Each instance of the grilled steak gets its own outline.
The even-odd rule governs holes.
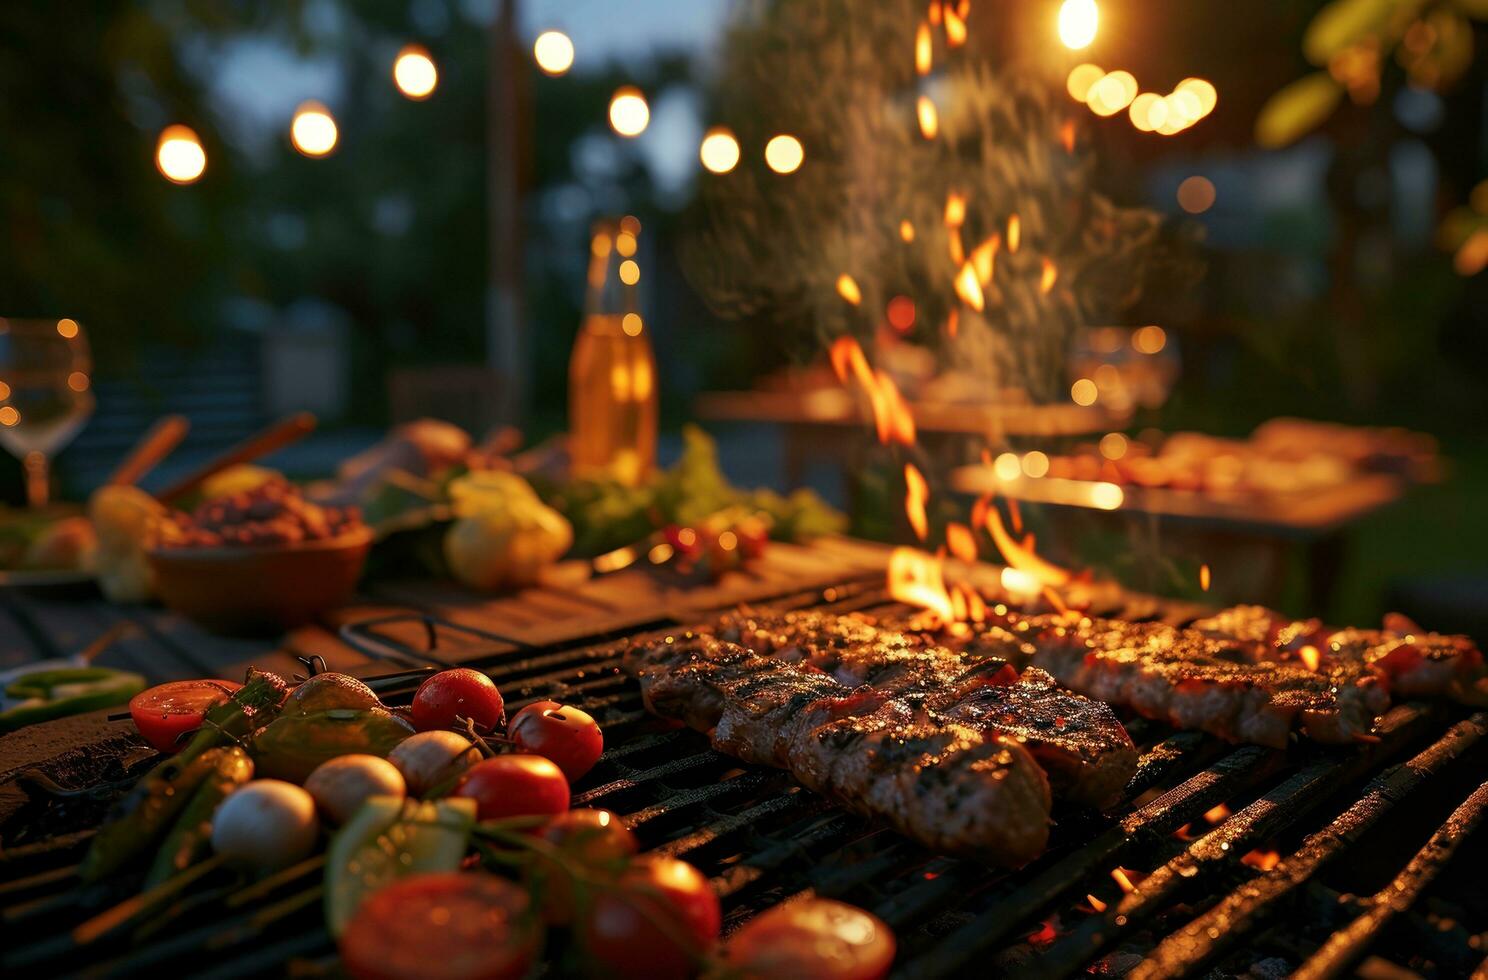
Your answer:
[[[1319,620],[1293,621],[1282,614],[1260,606],[1238,606],[1194,623],[1194,628],[1218,636],[1233,637],[1253,644],[1257,660],[1296,660],[1302,647],[1311,645],[1324,666],[1340,663],[1371,666],[1387,677],[1391,691],[1407,697],[1444,696],[1472,704],[1488,704],[1488,673],[1481,653],[1470,638],[1429,633],[1398,617],[1387,617],[1386,630],[1345,629],[1334,631],[1324,627]]]
[[[626,652],[626,669],[640,678],[648,709],[712,733],[714,747],[746,761],[786,768],[806,785],[861,813],[879,819],[934,849],[1016,867],[1040,853],[1047,840],[1050,799],[1047,778],[1027,750],[1016,741],[935,718],[909,700],[866,689],[855,690],[809,664],[764,655],[713,635],[685,633],[634,645]]]
[[[1368,737],[1375,717],[1388,707],[1388,695],[1380,674],[1369,665],[1339,661],[1314,672],[1288,663],[1258,661],[1246,644],[1196,631],[1153,624],[1084,619],[1074,624],[1054,615],[1018,619],[1014,629],[1027,635],[1034,648],[1034,663],[1050,672],[1060,683],[1100,700],[1126,705],[1148,717],[1164,720],[1178,727],[1207,731],[1229,740],[1283,748],[1294,727],[1319,742],[1347,743]]]

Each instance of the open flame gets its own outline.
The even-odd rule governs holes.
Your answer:
[[[1043,587],[1062,588],[1070,582],[1072,576],[1069,571],[1038,556],[1033,549],[1031,538],[1020,543],[1010,535],[1003,524],[1000,512],[992,505],[985,508],[984,525],[1002,556],[1009,566],[1032,577]]]
[[[1255,849],[1242,856],[1240,860],[1244,864],[1262,872],[1268,872],[1280,864],[1281,856],[1275,849],[1267,850]]]
[[[938,132],[938,113],[934,102],[927,96],[921,95],[917,101],[917,114],[921,133],[925,139],[934,139]]]
[[[868,396],[878,439],[883,444],[895,443],[912,446],[917,439],[913,415],[894,381],[885,371],[872,369],[858,341],[848,335],[834,341],[829,350],[829,360],[838,379],[844,384],[854,379]]]
[[[964,15],[946,3],[944,10],[944,24],[948,45],[953,48],[966,43],[968,33]]]
[[[912,463],[905,463],[904,474],[906,484],[905,511],[913,530],[920,541],[925,541],[928,535],[928,520],[926,512],[926,504],[929,493],[928,485],[921,471]]]
[[[1232,811],[1227,804],[1221,803],[1207,811],[1203,815],[1203,819],[1208,823],[1212,825],[1216,825],[1231,815]]]
[[[946,528],[946,545],[950,553],[957,558],[967,562],[974,562],[977,557],[977,548],[973,532],[969,527],[958,522],[950,522]]]
[[[1053,289],[1058,275],[1056,264],[1048,257],[1044,256],[1041,260],[1042,269],[1039,286],[1040,292],[1046,295]]]
[[[901,602],[927,610],[936,615],[945,623],[955,622],[954,608],[945,584],[941,560],[923,551],[905,547],[894,548],[889,558],[887,574],[888,591],[893,598]]]
[[[1211,582],[1211,571],[1209,565],[1206,563],[1201,565],[1199,572],[1199,581],[1202,591],[1207,592],[1210,590]]]
[[[915,62],[917,73],[921,75],[927,75],[932,69],[932,40],[930,26],[927,22],[922,22],[917,29],[915,45]]]
[[[980,285],[987,286],[993,279],[995,267],[995,258],[1001,244],[1001,238],[999,234],[994,234],[974,249],[971,256],[971,262]]]
[[[985,301],[980,281],[973,263],[967,262],[962,265],[954,281],[954,288],[959,298],[975,311],[980,312],[984,309]]]
[[[1136,883],[1132,882],[1134,877],[1139,883],[1145,876],[1140,873],[1119,866],[1111,870],[1110,874],[1112,878],[1125,894],[1130,894],[1136,890]]]
[[[853,277],[844,273],[837,278],[836,287],[839,295],[849,303],[855,306],[861,304],[862,296],[860,288]]]
[[[1319,668],[1321,657],[1319,649],[1316,646],[1308,644],[1301,647],[1298,652],[1301,660],[1306,669],[1312,672],[1317,672]]]

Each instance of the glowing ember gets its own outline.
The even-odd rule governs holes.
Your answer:
[[[1222,803],[1203,813],[1203,819],[1211,825],[1216,825],[1231,815],[1231,810],[1227,804]]]
[[[1209,591],[1211,584],[1211,573],[1210,568],[1207,563],[1202,565],[1199,571],[1199,582],[1202,590],[1206,592]]]
[[[1280,862],[1281,858],[1278,852],[1274,850],[1265,850],[1255,849],[1241,857],[1241,863],[1263,872],[1268,872],[1277,866]]]
[[[966,215],[966,202],[964,196],[953,191],[947,194],[944,216],[944,222],[949,229],[959,227],[964,223]]]
[[[968,32],[964,19],[957,11],[947,4],[944,10],[944,24],[948,45],[953,48],[966,43]]]
[[[836,284],[837,291],[842,298],[853,305],[861,304],[862,295],[859,287],[855,280],[850,275],[844,274],[838,277]]]
[[[1040,292],[1047,295],[1052,290],[1057,278],[1057,269],[1052,260],[1046,256],[1041,259],[1042,268],[1039,288]]]
[[[1125,893],[1129,894],[1135,891],[1136,887],[1130,877],[1135,873],[1121,867],[1113,868],[1110,874],[1112,878],[1122,890]]]
[[[915,63],[917,72],[921,75],[927,75],[931,71],[932,63],[932,41],[930,24],[922,22],[916,32],[915,53]]]
[[[956,522],[950,522],[946,528],[946,542],[949,552],[954,556],[964,561],[971,562],[975,561],[977,557],[977,548],[973,533],[967,525]]]
[[[973,264],[968,262],[962,265],[961,269],[954,281],[954,288],[959,298],[975,311],[979,312],[983,311],[985,303],[984,297],[980,282]]]
[[[906,463],[904,473],[906,485],[905,511],[913,530],[920,541],[926,540],[928,533],[928,521],[925,508],[929,493],[927,483],[920,470],[911,463]]]
[[[1096,913],[1102,913],[1106,911],[1108,907],[1107,903],[1103,902],[1092,894],[1087,894],[1086,898],[1089,905]]]
[[[994,234],[975,249],[971,256],[971,262],[976,272],[977,278],[982,285],[988,285],[992,280],[994,275],[996,254],[1000,247],[1001,239],[999,235]]]
[[[1015,213],[1009,217],[1007,224],[1007,242],[1009,254],[1013,254],[1018,251],[1021,239],[1021,221],[1019,216]]]
[[[921,132],[925,139],[934,139],[938,131],[938,115],[935,104],[928,96],[920,96],[917,102],[917,115]]]
[[[909,220],[905,219],[900,221],[899,228],[899,234],[902,240],[907,243],[913,242],[915,237],[915,230],[913,225]]]
[[[1320,664],[1320,652],[1317,647],[1309,644],[1301,647],[1298,652],[1303,665],[1311,672],[1317,672]]]
[[[959,267],[966,261],[960,228],[954,226],[948,230],[948,239],[949,255],[952,265]]]
[[[1075,122],[1071,119],[1066,119],[1061,125],[1059,133],[1061,144],[1067,153],[1074,153],[1076,138]]]
[[[931,611],[940,617],[943,622],[953,622],[952,603],[944,583],[942,565],[940,560],[922,551],[902,547],[894,549],[889,558],[887,574],[888,592],[895,600]]]
[[[950,311],[947,317],[946,327],[947,335],[953,339],[958,335],[959,317],[959,309],[953,307]]]

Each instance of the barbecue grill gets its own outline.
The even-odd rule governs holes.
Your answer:
[[[783,772],[749,768],[711,750],[701,734],[668,727],[644,713],[637,684],[620,672],[614,634],[540,648],[435,617],[404,614],[345,628],[345,639],[389,665],[389,673],[368,679],[389,704],[405,703],[452,642],[462,644],[461,662],[488,669],[513,706],[549,697],[580,705],[603,723],[608,748],[600,764],[575,787],[574,805],[605,807],[623,815],[645,847],[687,860],[712,877],[724,905],[725,932],[767,908],[811,890],[871,909],[895,929],[900,949],[895,975],[910,978],[967,975],[1242,976],[1457,976],[1488,971],[1488,892],[1477,880],[1488,854],[1471,832],[1488,808],[1488,783],[1482,784],[1488,715],[1440,704],[1403,703],[1383,718],[1376,742],[1345,750],[1300,745],[1284,753],[1127,719],[1143,758],[1121,804],[1106,816],[1056,806],[1053,839],[1042,858],[1014,873],[935,855],[800,788]],[[125,876],[91,887],[79,884],[76,866],[110,799],[151,761],[118,736],[58,770],[20,774],[29,798],[1,829],[7,847],[0,854],[0,966],[7,977],[171,971],[218,977],[309,974],[335,969],[335,948],[322,927],[319,857],[249,885],[224,871],[209,871],[159,908],[114,927],[91,917],[138,891],[138,879]],[[900,613],[876,579],[776,597],[774,607]],[[1100,615],[1182,621],[1178,609],[1136,597]],[[656,621],[640,632],[680,625]]]

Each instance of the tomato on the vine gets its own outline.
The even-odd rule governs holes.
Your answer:
[[[206,713],[211,708],[230,699],[243,685],[229,680],[202,679],[170,682],[152,687],[134,696],[129,703],[131,716],[140,733],[151,746],[164,753],[173,753],[179,749],[183,737],[201,727]]]
[[[570,781],[578,780],[592,768],[603,753],[603,735],[598,725],[590,715],[580,709],[545,700],[525,706],[516,713],[508,728],[508,736],[522,750],[546,757],[556,764]]]
[[[615,879],[625,870],[631,857],[639,851],[639,842],[615,814],[607,810],[580,808],[557,815],[540,830],[538,836],[558,852],[551,856],[544,851],[533,852],[526,878],[546,920],[553,923],[572,922],[577,906],[570,869],[578,869],[590,878]]]
[[[455,668],[434,673],[419,686],[412,703],[412,721],[418,732],[454,728],[459,718],[470,718],[480,730],[490,732],[505,720],[504,701],[494,682],[485,673],[469,668]]]
[[[579,931],[584,951],[605,976],[662,980],[692,977],[697,971],[702,957],[717,937],[722,923],[719,902],[707,879],[688,863],[669,858],[651,857],[635,860],[612,887],[597,888]]]
[[[345,971],[356,980],[466,980],[518,980],[529,973],[542,941],[542,927],[531,912],[528,897],[519,886],[490,874],[453,872],[410,876],[380,889],[364,901],[342,935],[339,946]]]
[[[525,816],[550,816],[563,813],[568,809],[570,801],[569,784],[561,771],[552,761],[540,756],[525,754],[503,754],[477,763],[466,770],[453,795],[474,799],[477,804],[477,818],[482,821]]]
[[[806,977],[823,980],[880,980],[890,972],[897,946],[889,925],[867,911],[831,899],[813,898],[788,903],[761,914],[731,936],[723,953],[730,974],[753,980],[783,980]]]

